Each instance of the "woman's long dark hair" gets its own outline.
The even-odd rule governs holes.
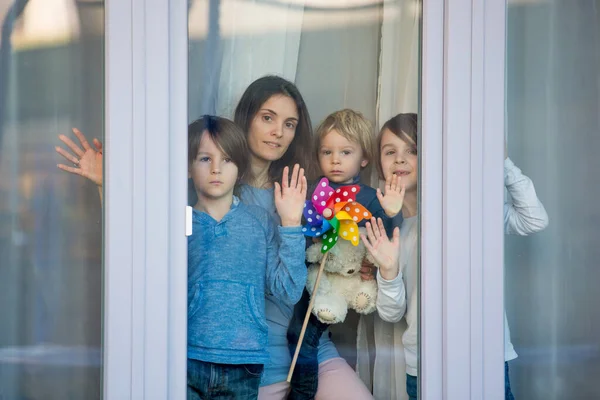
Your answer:
[[[298,89],[292,82],[277,76],[267,75],[252,82],[245,91],[236,107],[234,120],[243,130],[247,137],[252,121],[264,103],[274,95],[283,95],[291,98],[297,106],[298,120],[294,137],[287,150],[281,158],[271,163],[268,173],[269,183],[281,180],[282,173],[285,166],[293,167],[296,162],[305,169],[305,173],[308,178],[313,178],[313,167],[310,162],[312,138],[312,128],[309,113],[304,101]]]

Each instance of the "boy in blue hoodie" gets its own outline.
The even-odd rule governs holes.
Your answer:
[[[292,306],[301,298],[307,275],[304,259],[305,242],[300,225],[307,185],[303,170],[296,165],[288,181],[289,169],[284,170],[281,186],[276,185],[276,202],[284,202],[298,207],[286,207],[291,213],[281,220],[292,221],[292,226],[276,227],[267,212],[258,206],[244,205],[234,193],[234,188],[248,168],[249,151],[244,133],[231,121],[220,117],[205,116],[188,126],[188,171],[198,198],[193,210],[193,233],[188,239],[188,346],[187,399],[221,398],[256,399],[264,364],[268,361],[267,342],[267,328],[264,311],[264,295],[270,293]],[[276,234],[281,242],[277,245]]]

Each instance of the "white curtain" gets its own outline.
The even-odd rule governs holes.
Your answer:
[[[265,0],[198,0],[192,3],[189,14],[190,48],[190,119],[194,119],[205,113],[212,113],[232,118],[237,103],[243,92],[252,81],[266,74],[276,74],[294,82],[298,65],[302,25],[304,16],[303,0],[290,3]]]
[[[229,27],[226,32],[227,38],[224,44],[218,91],[217,114],[232,117],[237,102],[242,93],[251,82],[260,77],[267,74],[274,74],[279,75],[294,82],[298,64],[302,24],[304,13],[302,5],[303,1],[297,3],[293,6],[285,3],[275,6],[255,1],[222,1],[223,12],[221,21],[223,26]]]
[[[378,114],[378,126],[380,127],[389,119],[399,113],[417,113],[419,109],[419,83],[420,69],[419,56],[420,40],[419,36],[420,28],[420,6],[417,0],[406,0],[405,1],[384,4],[381,43],[379,79]]]
[[[382,13],[381,35],[380,44],[375,124],[378,129],[389,119],[399,113],[418,112],[420,67],[419,60],[420,34],[420,7],[418,2],[413,0],[405,0],[400,2],[384,3]],[[373,389],[374,397],[379,400],[407,400],[405,363],[402,342],[391,338],[399,338],[406,325],[404,320],[400,321],[395,329],[400,329],[395,335],[390,324],[370,316],[362,319],[359,325],[359,347],[371,350],[359,353],[358,373],[366,384]],[[395,343],[387,352],[377,351],[378,369],[375,374],[369,361],[373,356],[374,348],[372,342],[375,340]],[[381,185],[376,170],[371,170],[371,182],[373,186]]]
[[[191,5],[189,17],[190,41],[190,118],[194,119],[203,113],[212,113],[232,117],[235,106],[247,86],[255,79],[266,74],[277,74],[296,83],[306,101],[314,127],[330,112],[347,107],[361,111],[378,128],[380,120],[384,121],[399,112],[416,112],[418,108],[418,63],[419,27],[418,2],[414,0],[404,0],[380,2],[373,0],[331,0],[327,1],[303,0],[195,0]]]

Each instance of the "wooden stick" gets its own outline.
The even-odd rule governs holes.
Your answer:
[[[325,264],[327,257],[328,251],[323,256],[317,276],[315,282],[313,290],[306,314],[304,320],[302,328],[299,336],[299,340],[297,345],[295,351],[288,375],[287,380],[288,383],[291,383],[292,376],[295,368],[305,333],[308,323],[314,304],[315,299],[317,294],[317,291]]]

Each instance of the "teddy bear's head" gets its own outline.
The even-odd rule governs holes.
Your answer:
[[[336,273],[345,276],[351,276],[359,273],[365,256],[370,262],[374,264],[373,260],[361,240],[356,247],[348,240],[339,239],[336,244],[327,254],[327,259],[324,270],[331,273]],[[320,263],[323,257],[321,250],[321,241],[313,244],[306,250],[306,260],[312,263]],[[364,228],[360,228],[363,234]]]

